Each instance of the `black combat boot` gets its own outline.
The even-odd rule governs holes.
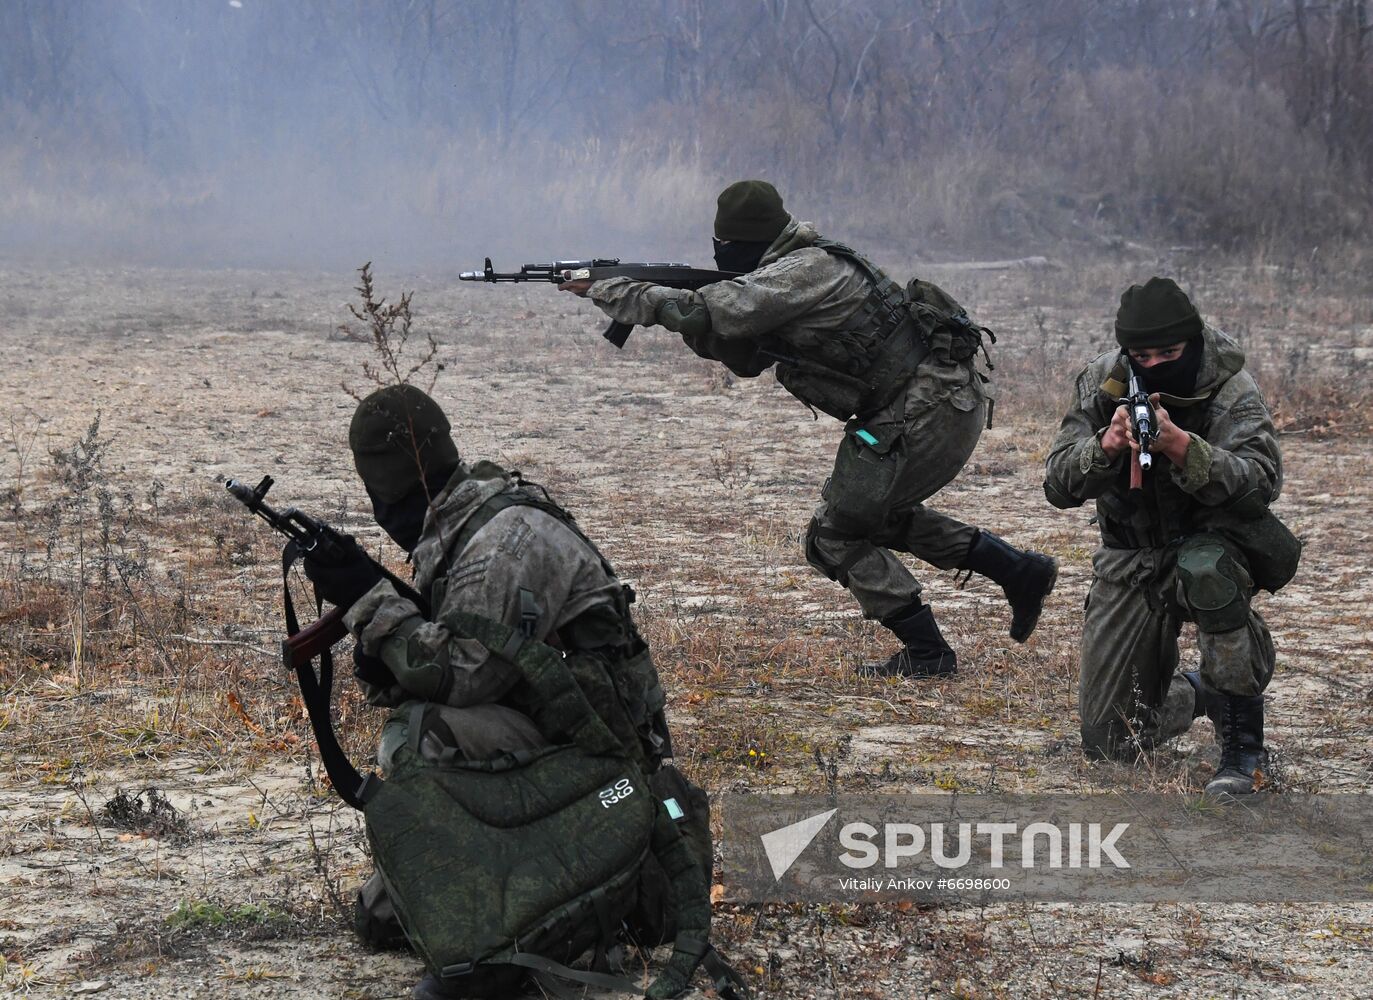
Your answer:
[[[1255,792],[1256,778],[1268,767],[1268,756],[1263,744],[1263,696],[1236,696],[1213,693],[1208,702],[1207,713],[1215,723],[1221,748],[1221,755],[1217,772],[1205,788],[1206,795],[1245,795]]]
[[[957,668],[955,654],[940,632],[930,606],[922,603],[918,601],[881,619],[881,624],[890,629],[905,646],[884,663],[863,665],[857,670],[862,676],[905,677],[930,677],[955,673]]]
[[[1203,685],[1199,670],[1183,672],[1181,675],[1194,690],[1194,708],[1192,716],[1193,720],[1208,714],[1208,695],[1215,697]]]
[[[426,973],[413,989],[410,995],[411,1000],[450,1000],[460,994],[447,991],[441,979],[430,973]]]
[[[1019,550],[989,531],[979,528],[968,553],[959,568],[976,572],[1001,585],[1012,610],[1011,639],[1024,643],[1034,631],[1046,599],[1055,586],[1058,565],[1054,559],[1039,553]]]

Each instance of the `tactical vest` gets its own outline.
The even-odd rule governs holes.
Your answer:
[[[1299,563],[1303,544],[1270,509],[1267,492],[1255,488],[1221,506],[1202,505],[1175,485],[1162,468],[1156,468],[1138,491],[1129,489],[1128,460],[1117,481],[1096,499],[1097,521],[1104,547],[1120,549],[1157,548],[1175,549],[1185,538],[1205,533],[1219,535],[1237,546],[1245,558],[1255,586],[1275,594],[1293,578]],[[1230,412],[1243,388],[1239,378],[1230,378],[1218,389],[1194,398],[1159,394],[1179,429],[1204,437],[1210,426]],[[1098,390],[1108,406],[1126,392],[1126,362],[1118,361]]]
[[[965,361],[976,353],[983,328],[974,326],[963,309],[951,297],[930,283],[913,280],[903,289],[870,260],[845,244],[821,238],[811,245],[856,266],[871,286],[868,295],[840,329],[814,332],[804,342],[764,339],[758,354],[777,362],[776,377],[783,387],[806,404],[841,420],[872,413],[890,404],[926,357],[935,352],[937,361],[944,364]]]
[[[573,674],[602,721],[623,741],[628,751],[640,755],[647,774],[653,772],[672,751],[664,711],[666,698],[647,646],[637,630],[629,608],[636,596],[630,587],[622,584],[613,603],[594,606],[557,630],[557,641],[564,649]],[[481,529],[503,510],[519,506],[535,508],[557,519],[577,536],[597,557],[608,577],[615,579],[614,569],[595,544],[584,534],[572,515],[553,500],[541,485],[522,480],[517,473],[510,473],[514,487],[490,497],[468,516],[447,549],[449,560],[457,558]],[[537,636],[540,611],[531,592],[521,589],[521,633],[530,639]],[[439,576],[431,586],[431,608],[441,608],[447,588],[447,576]]]

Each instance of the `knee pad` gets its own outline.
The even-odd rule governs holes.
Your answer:
[[[1231,548],[1218,535],[1196,535],[1184,541],[1178,553],[1177,564],[1179,595],[1181,602],[1191,613],[1199,629],[1210,634],[1228,632],[1243,627],[1248,620],[1251,583],[1247,572],[1237,560]]]
[[[823,575],[843,586],[848,587],[848,574],[853,565],[874,549],[872,543],[861,537],[821,523],[819,517],[813,517],[808,526],[805,536],[805,553],[808,563]],[[821,551],[818,542],[822,538],[852,543],[852,547],[839,561]]]
[[[804,553],[809,564],[823,575],[832,580],[834,579],[832,564],[819,549],[817,543],[821,526],[818,517],[812,517],[805,532],[804,541]]]

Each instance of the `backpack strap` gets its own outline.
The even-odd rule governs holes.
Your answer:
[[[533,507],[555,518],[576,535],[595,555],[607,576],[618,580],[614,568],[598,547],[582,530],[573,515],[551,498],[546,489],[540,484],[523,480],[516,471],[510,474],[515,487],[489,497],[465,521],[448,546],[449,553],[456,555],[462,552],[481,529],[503,510],[517,506]],[[616,610],[624,621],[627,636],[634,634],[628,610],[637,598],[631,587],[622,584],[620,598],[614,602]]]
[[[512,482],[515,487],[493,495],[484,502],[466,519],[449,546],[450,552],[460,553],[480,530],[501,511],[514,506],[524,506],[536,508],[558,520],[571,530],[596,556],[609,576],[615,576],[613,567],[595,544],[582,530],[571,513],[554,501],[542,485],[523,480],[517,472],[511,472]]]

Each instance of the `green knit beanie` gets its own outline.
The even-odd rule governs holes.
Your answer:
[[[1125,349],[1157,348],[1185,341],[1202,332],[1204,324],[1190,300],[1171,278],[1152,277],[1143,285],[1133,285],[1122,294],[1115,324],[1116,340]]]
[[[771,183],[760,180],[743,180],[730,185],[719,194],[714,229],[716,239],[731,241],[772,242],[779,236],[791,220],[783,205],[782,197]]]
[[[450,471],[459,465],[459,453],[450,435],[450,423],[437,403],[419,388],[406,384],[381,388],[362,400],[356,409],[349,428],[349,441],[358,473],[371,493],[388,504],[398,502],[436,474]]]

